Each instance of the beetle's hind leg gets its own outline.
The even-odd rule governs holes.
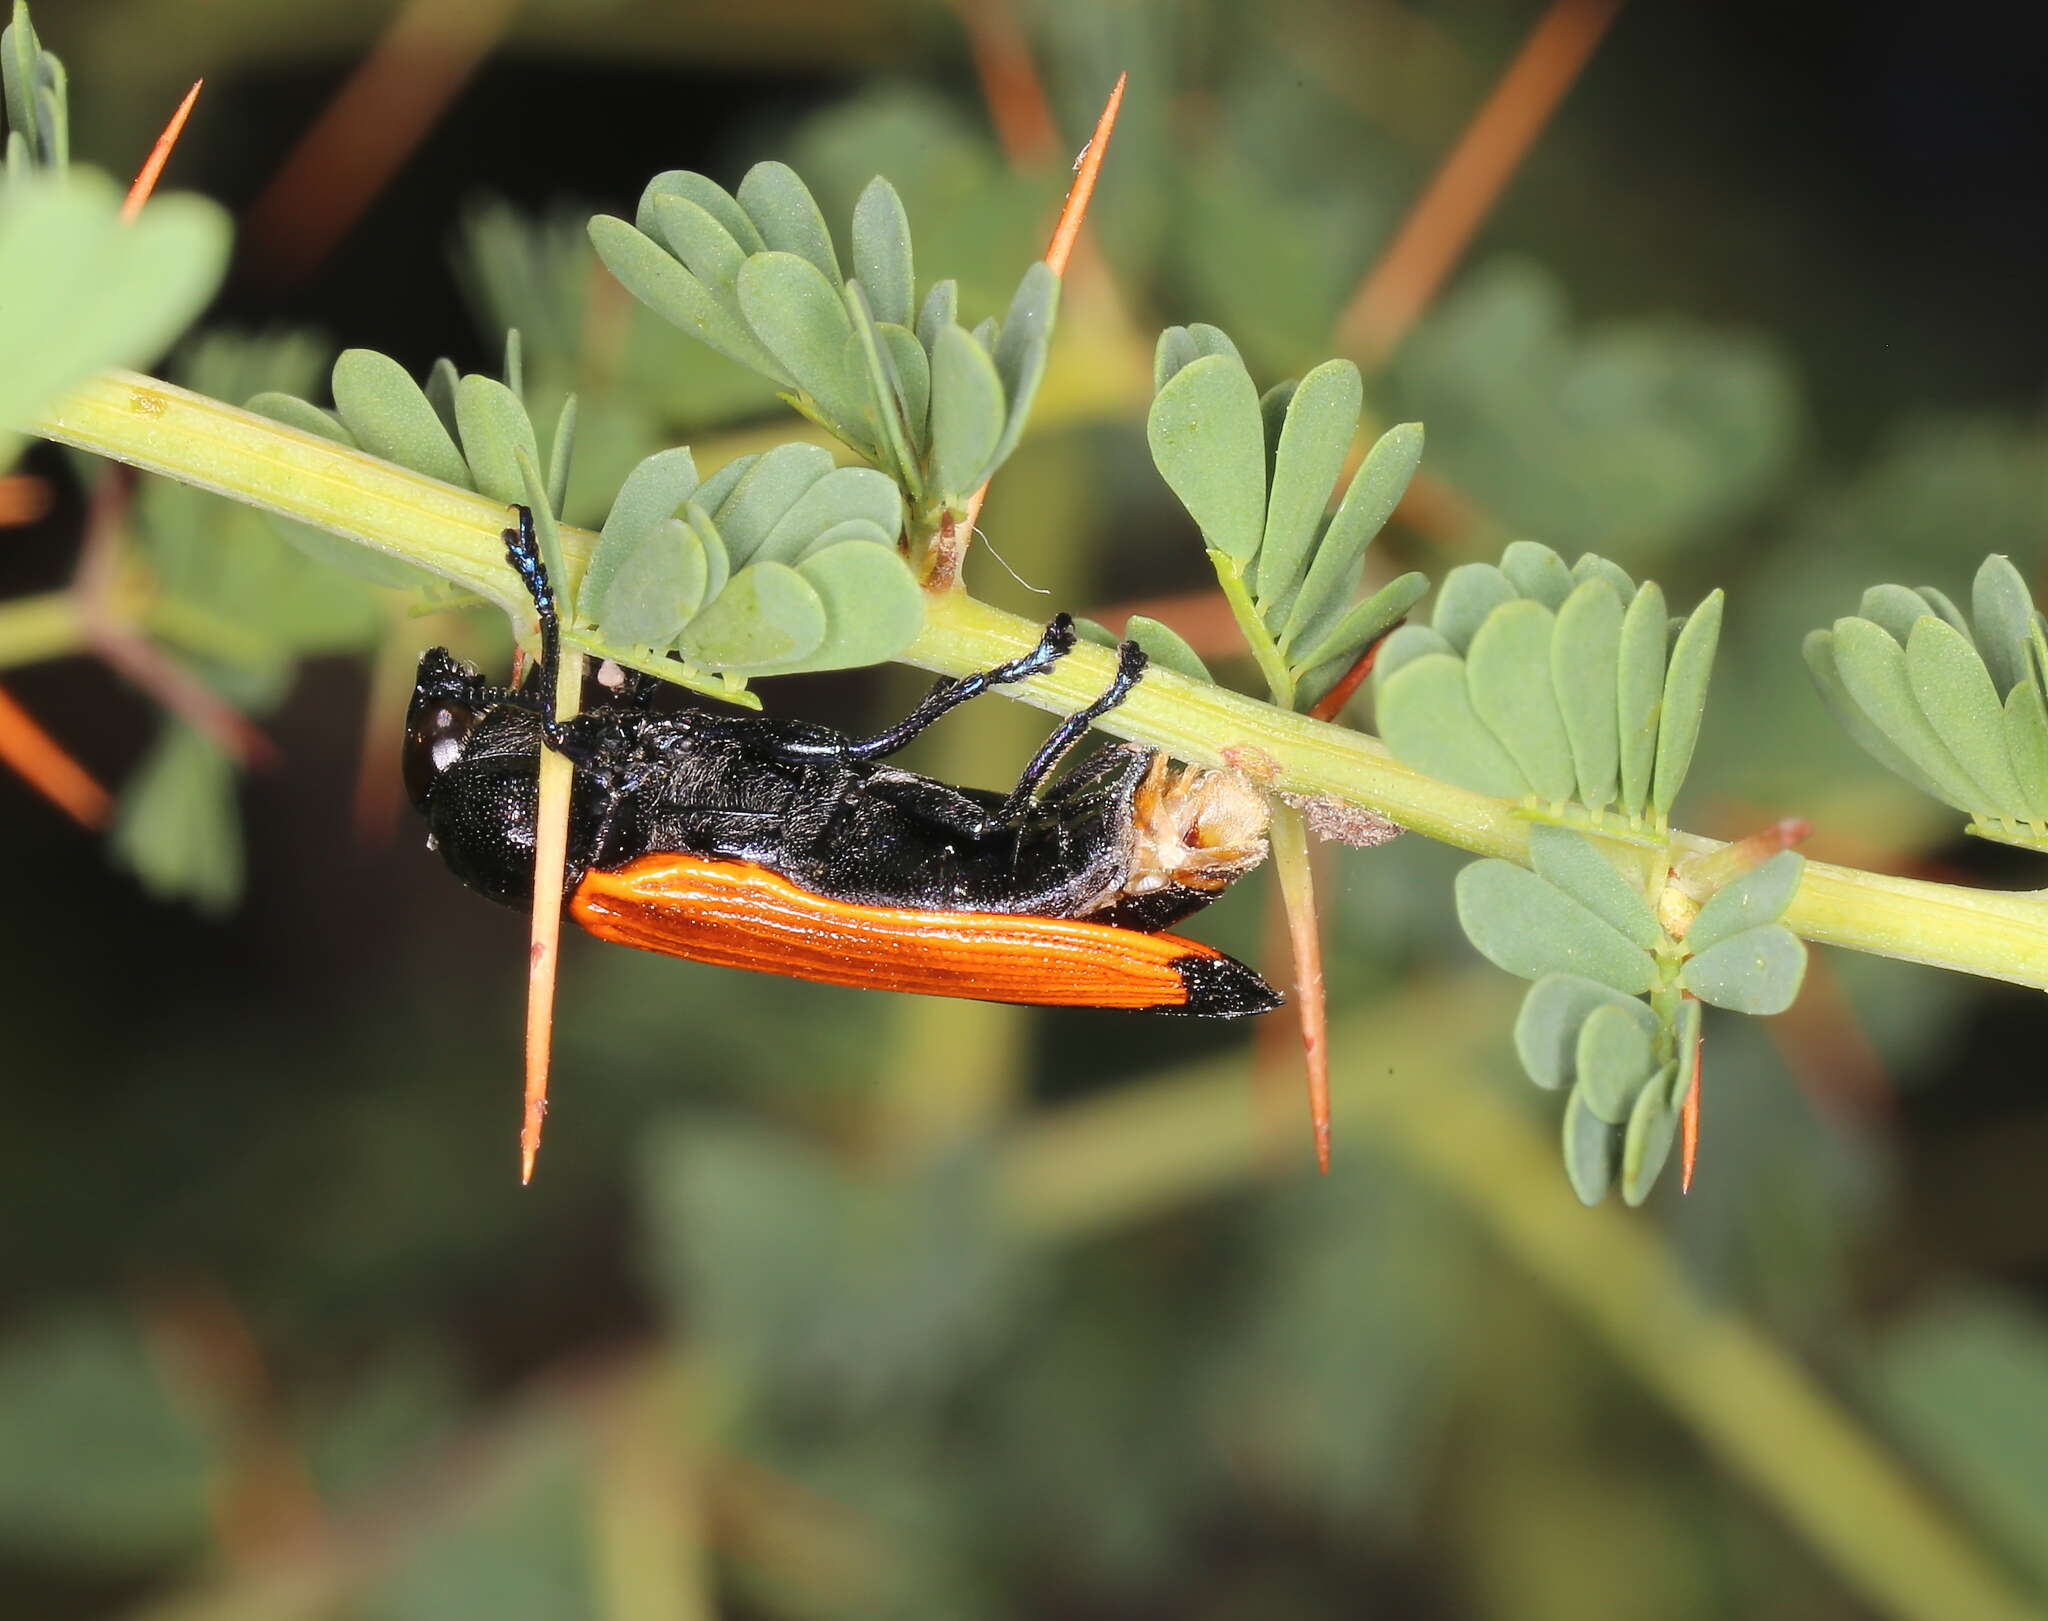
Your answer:
[[[897,751],[947,713],[996,687],[1021,681],[1048,670],[1076,644],[1071,616],[1062,612],[1046,625],[1038,645],[1025,655],[991,669],[957,678],[942,678],[907,716],[882,732],[861,740],[786,739],[776,745],[775,753],[787,759],[829,759],[852,762],[880,759]]]
[[[1007,822],[1020,818],[1034,799],[1038,791],[1095,720],[1122,704],[1142,677],[1149,664],[1148,655],[1135,642],[1125,641],[1118,648],[1118,669],[1109,687],[1093,703],[1065,719],[1050,735],[1025,768],[998,815]]]

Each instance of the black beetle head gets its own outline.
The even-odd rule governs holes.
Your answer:
[[[455,659],[445,647],[424,651],[417,668],[415,689],[408,712],[401,773],[414,808],[425,811],[436,780],[461,758],[470,734],[492,701],[490,687],[473,667]]]

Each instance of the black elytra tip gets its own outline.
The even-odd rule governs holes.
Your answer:
[[[1187,991],[1184,1004],[1158,1010],[1170,1014],[1190,1017],[1237,1018],[1271,1011],[1283,1005],[1285,999],[1252,968],[1228,956],[1198,956],[1193,954],[1177,959],[1173,965]]]

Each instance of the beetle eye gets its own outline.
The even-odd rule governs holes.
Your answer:
[[[424,811],[431,788],[438,776],[458,760],[479,717],[474,709],[457,698],[422,696],[416,698],[408,718],[403,758],[403,778],[414,808]]]

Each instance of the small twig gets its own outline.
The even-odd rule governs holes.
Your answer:
[[[1032,168],[1049,162],[1058,151],[1057,128],[1047,96],[1031,59],[1028,43],[1012,9],[1002,0],[954,0],[953,7],[964,27],[985,104],[1003,152],[1015,168]]]
[[[128,483],[123,469],[108,468],[94,487],[87,511],[80,561],[72,588],[85,644],[100,658],[168,710],[201,731],[244,767],[274,764],[279,753],[267,737],[232,706],[144,636],[117,607],[121,569],[121,528],[128,501]]]
[[[547,1113],[554,999],[557,972],[573,766],[568,757],[551,748],[541,750],[535,847],[535,876],[530,925],[528,1000],[526,1028],[524,1097],[520,1140],[522,1185],[530,1184]],[[575,714],[580,704],[584,659],[582,654],[563,648],[552,676],[556,684],[556,713],[565,719]]]
[[[1045,259],[1057,275],[1063,276],[1082,227],[1120,106],[1128,74],[1119,74],[1089,142],[1076,165],[1075,176],[1051,236]],[[964,555],[989,487],[985,484],[970,497],[962,514],[945,520],[929,546],[924,583],[927,590],[936,593],[950,590],[958,584]]]
[[[1274,804],[1270,834],[1274,864],[1284,902],[1293,971],[1294,1004],[1299,1023],[1316,1160],[1320,1173],[1329,1174],[1332,1137],[1326,999],[1315,892],[1307,835],[1301,813],[1289,805]]]
[[[133,220],[151,195],[193,108],[204,82],[203,78],[195,81],[175,111],[141,167],[124,200],[120,216],[124,222]]]
[[[409,0],[282,164],[245,216],[243,239],[270,281],[287,282],[304,275],[323,261],[403,164],[499,40],[510,16],[510,0]]]
[[[98,831],[108,823],[112,801],[106,790],[6,692],[0,689],[0,765],[4,765],[87,830]]]
[[[1433,297],[1599,43],[1622,0],[1555,0],[1408,214],[1393,241],[1347,307],[1337,329],[1342,345],[1377,362],[1391,354]]]

